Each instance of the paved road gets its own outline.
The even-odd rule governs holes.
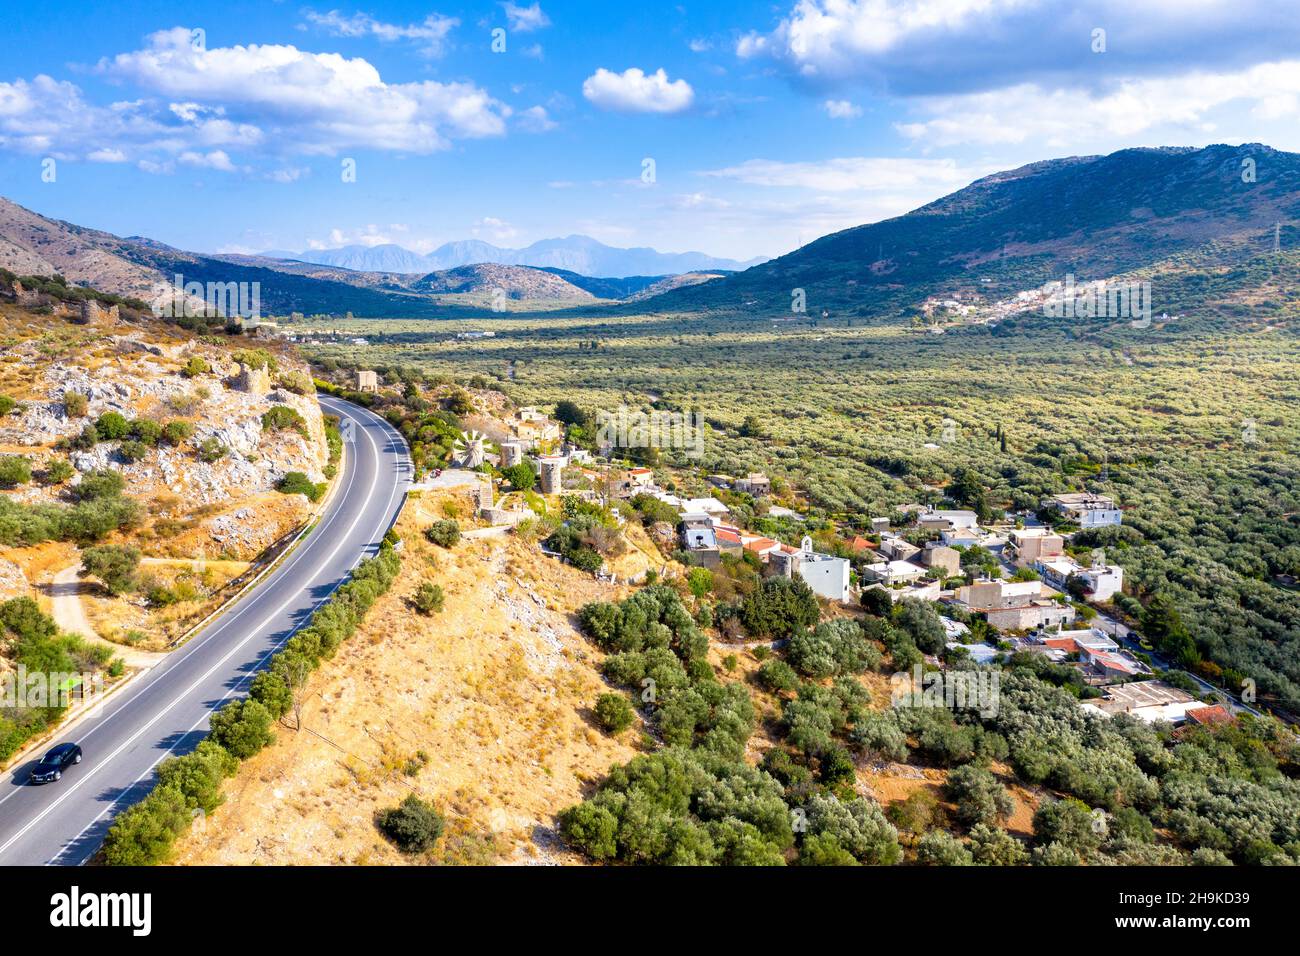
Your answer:
[[[252,675],[344,580],[361,559],[375,553],[399,511],[412,471],[403,438],[373,412],[321,395],[322,408],[343,418],[345,439],[350,438],[337,490],[318,524],[283,563],[242,600],[162,662],[105,702],[98,715],[85,720],[67,735],[82,745],[86,758],[57,783],[36,787],[25,783],[30,762],[0,780],[0,865],[81,864],[95,853],[114,815],[149,792],[157,763],[169,755],[188,752],[206,734],[209,714],[228,698],[245,694]]]

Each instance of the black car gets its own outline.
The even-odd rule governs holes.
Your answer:
[[[73,743],[63,743],[53,748],[43,756],[38,764],[32,769],[29,779],[31,783],[41,783],[55,781],[61,779],[63,771],[72,765],[80,763],[82,759],[82,750],[80,746]]]

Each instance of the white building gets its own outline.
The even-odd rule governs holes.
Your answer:
[[[968,529],[975,529],[978,525],[978,519],[975,511],[965,510],[939,510],[931,509],[918,515],[918,524],[923,528],[943,531],[961,528]]]
[[[770,561],[784,576],[791,577],[797,573],[819,597],[846,603],[849,599],[850,564],[848,560],[813,551],[811,537],[804,536],[799,549],[784,547],[771,553]]]
[[[1122,524],[1122,511],[1116,507],[1113,499],[1108,496],[1086,492],[1055,495],[1044,504],[1056,509],[1068,518],[1078,523],[1082,529],[1118,525]]]
[[[1066,555],[1036,561],[1034,567],[1045,582],[1062,590],[1066,590],[1071,579],[1078,577],[1089,600],[1100,602],[1105,602],[1123,589],[1123,568],[1115,565],[1098,564],[1085,568]]]
[[[887,585],[911,583],[926,575],[926,569],[908,561],[898,560],[890,560],[867,565],[863,572],[872,580]]]

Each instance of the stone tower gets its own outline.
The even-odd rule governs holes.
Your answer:
[[[241,363],[233,387],[237,390],[256,395],[265,395],[271,391],[271,384],[269,371],[266,367],[254,368]]]
[[[540,476],[543,493],[548,494],[559,494],[562,490],[562,475],[564,464],[564,460],[560,458],[545,457],[538,460],[542,471]]]
[[[512,441],[507,441],[500,444],[501,456],[501,468],[505,469],[521,463],[522,459],[522,447],[520,443]]]

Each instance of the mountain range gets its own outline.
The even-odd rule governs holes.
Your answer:
[[[1100,280],[1141,270],[1151,274],[1185,274],[1189,256],[1203,272],[1221,272],[1275,248],[1291,250],[1300,234],[1300,156],[1257,144],[1187,148],[1135,148],[1104,155],[1049,160],[994,174],[902,216],[829,234],[788,254],[716,281],[672,291],[654,300],[657,310],[716,309],[789,315],[799,289],[812,315],[888,317],[913,311],[927,296],[968,291],[1004,297],[1073,275],[1080,280]],[[1154,289],[1160,309],[1161,282]]]
[[[644,312],[717,312],[745,316],[797,316],[792,304],[804,299],[808,316],[861,317],[880,322],[915,316],[926,298],[974,293],[990,301],[1072,276],[1081,281],[1131,275],[1152,283],[1157,310],[1210,301],[1247,306],[1252,299],[1291,299],[1290,277],[1300,266],[1292,252],[1300,233],[1300,155],[1246,145],[1123,150],[1109,155],[1049,160],[992,175],[902,216],[825,236],[787,255],[737,271],[706,263],[722,262],[693,252],[672,256],[645,249],[616,250],[583,236],[539,243],[522,250],[507,250],[474,241],[447,245],[423,258],[393,245],[334,251],[339,261],[313,264],[282,253],[258,256],[190,253],[144,237],[121,237],[46,217],[0,198],[0,266],[22,275],[61,273],[70,281],[142,299],[177,274],[198,282],[260,282],[263,311],[375,317],[452,317],[505,298],[537,308],[591,308]],[[483,257],[525,258],[535,265],[506,262],[460,262]]]
[[[271,251],[260,253],[263,258],[292,260],[339,267],[356,271],[404,274],[422,274],[485,263],[555,269],[597,278],[619,278],[637,276],[661,276],[704,271],[739,271],[768,260],[761,257],[742,262],[708,255],[699,252],[663,253],[648,247],[624,248],[610,247],[586,235],[571,235],[566,237],[542,240],[520,249],[503,248],[480,240],[468,240],[446,243],[426,255],[420,255],[395,244],[355,245],[301,252]]]

